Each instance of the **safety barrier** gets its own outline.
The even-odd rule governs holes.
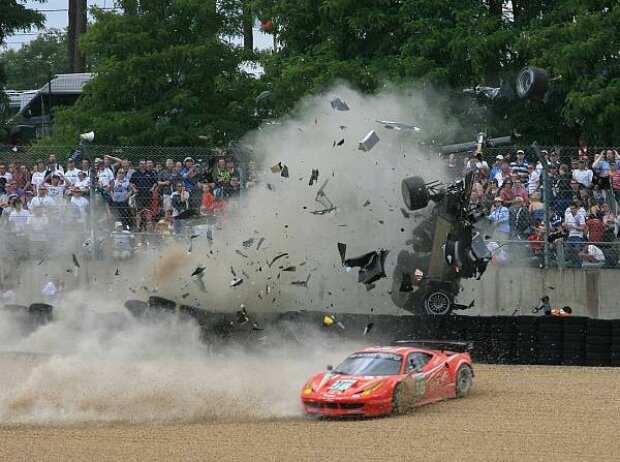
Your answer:
[[[620,367],[620,320],[604,320],[581,317],[519,316],[408,316],[341,314],[335,317],[339,323],[323,328],[335,336],[356,340],[364,338],[383,344],[388,344],[396,340],[411,339],[428,339],[455,340],[471,342],[471,355],[475,362],[498,364],[600,366]],[[325,313],[315,312],[288,312],[277,317],[276,323],[293,322],[300,328],[306,325],[320,326]],[[372,327],[368,333],[364,333],[372,322]]]

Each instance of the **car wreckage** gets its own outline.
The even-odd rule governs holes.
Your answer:
[[[474,305],[464,305],[456,303],[455,298],[461,289],[460,280],[475,277],[480,279],[491,259],[491,255],[481,234],[475,229],[475,224],[480,215],[478,208],[470,206],[470,197],[473,184],[473,174],[469,173],[463,180],[444,185],[436,181],[426,183],[423,178],[417,176],[406,178],[402,181],[402,193],[406,207],[411,211],[424,210],[432,201],[434,205],[429,215],[412,230],[412,238],[406,243],[411,247],[399,253],[393,276],[392,300],[398,307],[417,314],[446,315],[457,309],[467,309]]]

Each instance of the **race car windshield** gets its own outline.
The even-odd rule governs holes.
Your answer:
[[[401,368],[402,359],[401,355],[385,353],[357,353],[350,356],[333,371],[336,373],[350,375],[371,375],[376,376],[395,375],[399,373]]]

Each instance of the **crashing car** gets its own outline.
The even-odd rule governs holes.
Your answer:
[[[450,398],[462,397],[468,394],[473,384],[474,371],[466,343],[458,342],[419,341],[413,342],[395,342],[394,346],[366,348],[353,353],[338,366],[334,368],[328,366],[327,371],[316,374],[302,387],[301,400],[305,413],[309,415],[330,417],[359,416],[371,417],[397,413],[404,413],[415,407]]]
[[[476,230],[474,225],[480,214],[477,208],[470,208],[470,199],[474,176],[470,173],[464,179],[444,186],[438,182],[426,183],[422,177],[410,177],[402,180],[402,191],[405,204],[408,209],[414,211],[426,208],[430,202],[435,204],[429,216],[425,218],[413,229],[412,236],[408,243],[411,247],[399,253],[394,273],[393,280],[392,300],[398,307],[417,314],[446,315],[456,309],[466,309],[471,306],[456,303],[455,298],[461,289],[460,282],[462,278],[481,277],[491,259],[491,255],[481,234]]]

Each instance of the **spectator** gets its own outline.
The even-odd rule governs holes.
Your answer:
[[[447,178],[453,181],[458,180],[462,175],[462,171],[460,167],[458,159],[456,154],[453,153],[448,156],[446,165],[447,171]],[[255,163],[252,161],[249,163],[254,165],[252,167],[248,164],[248,183],[255,183],[246,187],[253,187],[256,183],[252,178],[250,172],[251,169],[255,169]]]
[[[9,171],[12,175],[14,180],[16,181],[19,188],[26,189],[30,186],[31,175],[26,165],[22,165],[20,166],[16,163],[11,163],[9,166]]]
[[[0,178],[4,178],[8,182],[12,181],[13,177],[12,173],[8,172],[7,170],[7,166],[4,164],[0,164]]]
[[[64,287],[64,284],[58,279],[52,279],[44,285],[41,293],[44,297],[45,303],[54,306],[58,305],[61,301]]]
[[[78,223],[84,225],[86,224],[87,210],[89,205],[89,201],[83,196],[83,192],[79,187],[75,187],[70,190],[71,192],[71,198],[69,202],[68,209],[71,217]]]
[[[502,162],[500,172],[495,175],[496,176],[491,179],[493,179],[497,180],[499,188],[503,188],[504,184],[505,181],[510,179],[510,167],[508,163],[506,162]]]
[[[133,234],[124,228],[122,222],[118,221],[114,223],[115,230],[110,234],[110,238],[112,245],[112,257],[116,260],[126,260],[132,257],[133,254],[132,245]]]
[[[489,219],[495,229],[495,236],[499,239],[507,240],[510,236],[509,209],[503,204],[501,196],[494,199],[494,205],[489,215]]]
[[[513,188],[514,198],[521,197],[526,205],[530,204],[529,203],[529,196],[527,190],[523,185],[522,180],[518,177],[516,177],[513,183]]]
[[[516,154],[516,160],[510,163],[510,169],[512,174],[517,175],[519,179],[527,184],[528,178],[528,163],[525,159],[525,154],[523,150],[518,150]]]
[[[503,183],[503,185],[499,192],[499,196],[506,207],[511,206],[513,201],[515,197],[515,194],[512,189],[512,183],[510,179],[506,179]]]
[[[582,263],[582,268],[587,269],[593,269],[600,268],[604,265],[605,261],[605,256],[602,250],[598,247],[592,244],[585,243],[581,249],[578,255]]]
[[[46,176],[46,171],[44,167],[44,164],[42,160],[37,160],[35,167],[35,169],[32,174],[31,178],[31,182],[33,189],[37,190],[39,186],[45,182]]]
[[[541,224],[536,225],[538,226],[532,226],[530,234],[527,238],[529,244],[529,248],[532,258],[534,265],[540,268],[544,268],[544,253],[545,231],[545,225]]]
[[[67,162],[67,168],[64,175],[64,180],[68,183],[67,186],[71,187],[75,186],[78,180],[78,174],[79,170],[75,168],[75,164],[74,160],[70,159]]]
[[[185,191],[191,193],[192,189],[196,186],[197,182],[196,175],[196,171],[193,158],[187,156],[184,160],[184,167],[182,168],[180,173],[184,181]]]
[[[585,221],[584,217],[578,212],[578,203],[572,202],[566,215],[564,226],[568,234],[566,241],[566,252],[569,265],[574,267],[578,267],[580,263],[579,255],[578,255],[581,245],[584,241]]]
[[[40,259],[44,259],[47,255],[48,251],[49,220],[45,213],[44,207],[39,206],[31,207],[31,215],[27,220],[31,250],[31,255],[35,256]],[[39,197],[35,197],[33,201],[41,198]]]
[[[261,178],[261,174],[257,169],[255,161],[250,161],[248,164],[247,179],[246,184],[246,188],[250,188],[256,186],[260,182]]]
[[[572,178],[582,185],[583,187],[587,188],[591,188],[594,175],[593,171],[586,166],[586,162],[583,160],[578,160],[578,169],[572,171]]]
[[[12,181],[7,184],[6,189],[6,194],[9,195],[17,195],[23,203],[26,199],[27,193],[24,189],[18,187],[17,182],[14,178]]]
[[[534,193],[538,191],[540,186],[540,175],[533,164],[529,164],[528,168],[527,191],[530,196]]]
[[[189,200],[190,195],[185,189],[185,184],[182,180],[176,183],[176,191],[172,194],[171,199],[171,203],[173,210],[172,214],[174,219],[173,225],[174,224],[175,233],[179,233],[181,224],[176,218],[182,214],[190,209]]]
[[[154,190],[157,186],[157,175],[154,171],[154,165],[152,160],[145,161],[141,160],[139,163],[139,169],[133,173],[130,184],[135,195],[136,223],[136,231],[140,233],[143,217],[146,222],[147,231],[152,231],[152,216],[151,212],[152,202],[152,198]]]
[[[164,211],[166,215],[166,218],[169,222],[172,216],[171,196],[174,191],[174,186],[178,181],[182,181],[182,178],[180,174],[180,170],[175,169],[175,162],[171,159],[166,159],[165,168],[158,175],[158,186],[162,195],[162,203]]]
[[[84,171],[80,170],[79,172],[78,170],[78,179],[74,185],[73,189],[79,189],[82,193],[87,194],[89,193],[90,189],[90,178]]]
[[[90,173],[91,175],[90,168],[90,163],[88,159],[83,159],[81,162],[81,170],[84,174],[86,178],[90,181]]]
[[[603,238],[604,226],[602,220],[598,218],[593,214],[589,214],[586,221],[587,237],[590,242],[598,243],[603,242]]]
[[[69,184],[68,180],[61,181],[61,177],[57,175],[53,175],[51,179],[51,184],[46,184],[47,195],[54,201],[57,206],[61,206],[63,199],[65,195],[65,186]]]
[[[58,163],[56,154],[51,154],[49,155],[48,162],[48,168],[52,173],[53,174],[57,174],[64,175],[64,170],[62,166]]]
[[[21,234],[25,232],[27,228],[28,219],[30,218],[31,214],[28,210],[23,209],[21,199],[18,197],[13,199],[13,209],[10,213],[8,218],[9,226],[10,231],[17,234]]]
[[[111,198],[111,206],[116,215],[117,219],[121,222],[124,228],[129,228],[131,225],[131,213],[129,205],[129,197],[132,190],[130,186],[129,181],[125,176],[125,171],[122,167],[117,170],[117,178],[112,180],[108,186],[108,192]]]
[[[100,188],[107,190],[107,188],[114,177],[114,174],[110,168],[105,165],[104,160],[100,158],[95,158],[95,166],[97,178],[97,183]]]
[[[16,295],[13,284],[9,282],[5,282],[0,293],[0,305],[5,306],[10,305],[14,305],[16,302]]]
[[[555,198],[556,208],[559,212],[567,209],[572,200],[574,200],[571,184],[572,178],[568,170],[568,165],[562,164],[559,169],[559,173],[555,180],[556,197]]]
[[[620,170],[616,162],[612,162],[610,165],[610,175],[609,175],[616,204],[620,203]]]
[[[534,192],[530,198],[529,212],[533,223],[539,224],[544,222],[545,212],[545,207],[541,200],[541,196],[539,192]]]
[[[531,218],[526,202],[519,196],[515,197],[513,206],[509,210],[509,226],[511,239],[526,240],[530,234],[531,228]]]
[[[54,199],[48,196],[48,188],[44,185],[40,185],[37,192],[38,192],[37,196],[33,197],[28,205],[29,209],[40,208],[44,213],[47,216],[51,215],[54,211],[56,207],[56,203]]]
[[[230,179],[230,174],[226,167],[226,161],[224,157],[218,157],[217,161],[213,168],[212,167],[211,176],[216,183],[216,187],[221,187],[225,184],[229,183]]]
[[[241,193],[241,184],[239,176],[236,174],[231,175],[229,184],[224,186],[223,194],[224,198],[228,199],[235,198],[239,197]]]
[[[503,155],[500,154],[496,156],[494,164],[489,173],[489,177],[490,179],[494,179],[498,176],[497,175],[501,173],[502,169],[502,164],[504,159]]]

